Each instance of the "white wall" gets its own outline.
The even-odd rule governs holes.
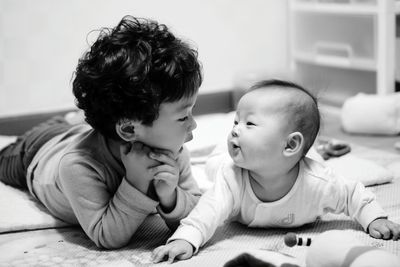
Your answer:
[[[124,15],[130,14],[135,16],[152,18],[168,25],[175,34],[189,40],[198,47],[199,56],[204,68],[204,82],[200,90],[202,93],[231,88],[239,78],[253,72],[269,75],[287,70],[287,28],[286,1],[278,0],[33,0],[0,0],[0,117],[74,107],[70,80],[78,59],[88,47],[88,42],[96,37],[96,33],[87,35],[92,30],[105,26],[114,27]]]

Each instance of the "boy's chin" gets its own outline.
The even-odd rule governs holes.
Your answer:
[[[185,143],[191,141],[193,139],[193,135],[191,134],[189,134],[186,138]]]

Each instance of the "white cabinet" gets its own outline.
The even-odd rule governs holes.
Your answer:
[[[340,103],[345,98],[360,92],[382,94],[388,94],[395,91],[395,75],[396,15],[400,13],[400,1],[392,0],[289,0],[289,24],[290,56],[292,71],[296,72],[297,79],[310,88],[317,91],[322,99],[327,98]]]

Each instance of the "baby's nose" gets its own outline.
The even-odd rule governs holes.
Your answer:
[[[238,137],[238,129],[237,125],[234,125],[231,131],[231,135],[234,137]]]

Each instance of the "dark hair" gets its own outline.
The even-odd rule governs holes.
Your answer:
[[[303,87],[295,83],[288,81],[274,79],[270,80],[266,80],[260,81],[253,85],[248,91],[252,91],[257,89],[264,88],[281,87],[287,89],[292,89],[303,93],[307,96],[310,101],[299,101],[287,108],[294,122],[294,130],[302,133],[304,137],[305,143],[303,151],[303,155],[306,154],[313,144],[318,134],[320,127],[320,115],[317,98],[309,91]]]
[[[146,125],[151,126],[153,122],[157,118],[160,104],[164,102],[173,102],[196,94],[202,82],[202,72],[197,52],[186,43],[173,35],[165,25],[148,19],[125,16],[115,28],[105,28],[101,29],[99,36],[90,48],[80,59],[74,74],[73,87],[77,107],[83,110],[85,114],[85,120],[95,129],[107,137],[118,139],[115,129],[115,124],[122,119],[135,119]]]

